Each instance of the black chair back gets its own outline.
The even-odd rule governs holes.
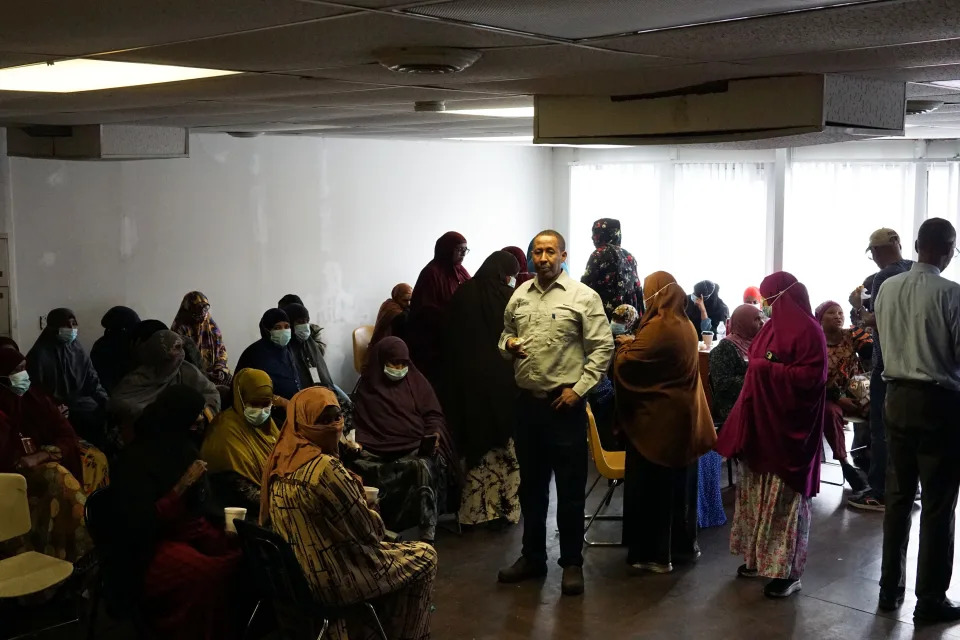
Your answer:
[[[315,599],[292,548],[284,539],[277,534],[247,521],[236,520],[235,525],[249,568],[261,598],[271,603],[280,631],[290,638],[315,640],[320,623],[325,617],[322,607]]]

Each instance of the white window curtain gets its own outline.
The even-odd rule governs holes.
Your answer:
[[[956,228],[960,229],[960,166],[956,163],[939,163],[929,165],[927,171],[927,209],[925,218],[939,217],[949,220]],[[956,258],[942,275],[960,283],[960,259]]]
[[[763,164],[743,163],[675,164],[670,236],[664,264],[689,294],[694,284],[702,280],[712,280],[721,287],[721,297],[733,311],[742,301],[742,293],[746,287],[759,285],[765,273],[765,255],[767,200],[766,172]]]
[[[845,305],[850,292],[877,269],[865,252],[871,232],[882,227],[894,228],[903,240],[905,257],[911,256],[914,236],[915,178],[916,165],[912,163],[815,163],[795,162],[789,170],[785,198],[783,252],[784,269],[792,273],[807,286],[813,307],[826,300],[835,300]]]
[[[576,165],[571,167],[570,202],[570,231],[568,241],[568,266],[572,277],[578,281],[582,275],[588,259],[594,249],[591,231],[593,222],[600,218],[615,218],[620,220],[623,233],[623,246],[635,256],[642,272],[646,265],[655,264],[660,260],[660,250],[661,168],[654,164],[604,164],[600,165]]]

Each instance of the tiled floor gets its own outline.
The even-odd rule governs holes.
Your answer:
[[[791,638],[830,639],[960,638],[960,625],[916,628],[912,624],[913,597],[910,591],[899,615],[876,611],[879,576],[882,514],[855,511],[845,506],[842,489],[824,484],[815,502],[808,563],[801,593],[784,601],[766,599],[761,592],[763,582],[736,578],[736,569],[742,561],[728,552],[729,526],[701,531],[702,558],[694,565],[676,569],[672,574],[640,577],[627,577],[622,548],[592,548],[585,551],[586,593],[580,597],[561,596],[559,588],[561,569],[553,563],[545,580],[513,585],[498,585],[495,578],[498,567],[511,563],[519,553],[520,526],[502,532],[470,531],[459,537],[446,535],[438,543],[442,567],[435,590],[434,639],[616,639],[681,640],[735,638],[742,640]],[[908,583],[913,585],[919,506],[915,515]],[[597,533],[615,539],[619,534],[619,523],[603,523]],[[839,469],[825,466],[824,477],[839,481]],[[556,558],[558,539],[550,541],[552,558]],[[960,599],[960,578],[951,595]],[[619,491],[613,507],[619,509]]]
[[[435,587],[434,640],[495,639],[577,640],[582,639],[712,640],[835,639],[907,640],[960,639],[960,625],[915,629],[912,623],[912,592],[899,614],[878,613],[876,606],[882,514],[859,512],[846,508],[840,488],[825,484],[815,502],[808,563],[801,593],[781,602],[767,599],[761,593],[763,581],[738,579],[735,572],[741,560],[728,553],[729,526],[701,531],[700,542],[703,555],[695,565],[675,569],[673,574],[641,577],[627,577],[624,564],[625,552],[622,548],[593,548],[585,551],[586,593],[580,597],[560,596],[560,568],[552,563],[546,580],[502,586],[495,581],[498,568],[512,562],[519,552],[521,528],[517,526],[500,532],[477,530],[458,536],[444,532],[439,535],[440,573]],[[123,640],[133,637],[125,626],[103,620],[97,637],[103,640]],[[596,536],[614,539],[619,535],[619,523],[597,524]],[[918,506],[911,545],[910,584],[915,567]],[[75,626],[72,631],[47,637],[77,640],[83,636]],[[825,478],[839,481],[839,469],[825,466]],[[557,556],[557,538],[550,540],[552,558]],[[960,577],[951,595],[960,600]],[[620,509],[619,491],[612,508]],[[603,493],[598,489],[592,503]]]

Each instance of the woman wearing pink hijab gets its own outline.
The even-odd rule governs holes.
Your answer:
[[[771,577],[763,591],[769,597],[786,597],[801,589],[800,579],[805,565],[809,535],[811,498],[818,493],[826,401],[827,351],[823,332],[813,316],[806,288],[790,273],[778,272],[765,278],[759,290],[772,310],[772,316],[753,340],[748,353],[749,364],[742,392],[720,433],[716,449],[722,456],[740,458],[742,478],[737,490],[736,510],[731,533],[731,552],[744,555],[745,563],[737,570],[740,577]]]

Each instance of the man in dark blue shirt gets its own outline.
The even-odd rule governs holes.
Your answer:
[[[910,270],[914,262],[903,258],[900,238],[896,231],[888,228],[881,228],[871,234],[867,250],[880,271],[874,275],[869,297],[863,296],[863,287],[859,288],[851,294],[850,302],[859,312],[863,325],[874,328],[873,366],[870,389],[870,451],[871,461],[868,475],[869,489],[848,499],[848,505],[862,510],[885,511],[887,448],[884,421],[884,404],[886,396],[886,384],[882,378],[883,361],[879,335],[877,331],[873,305],[883,283],[891,277]]]

